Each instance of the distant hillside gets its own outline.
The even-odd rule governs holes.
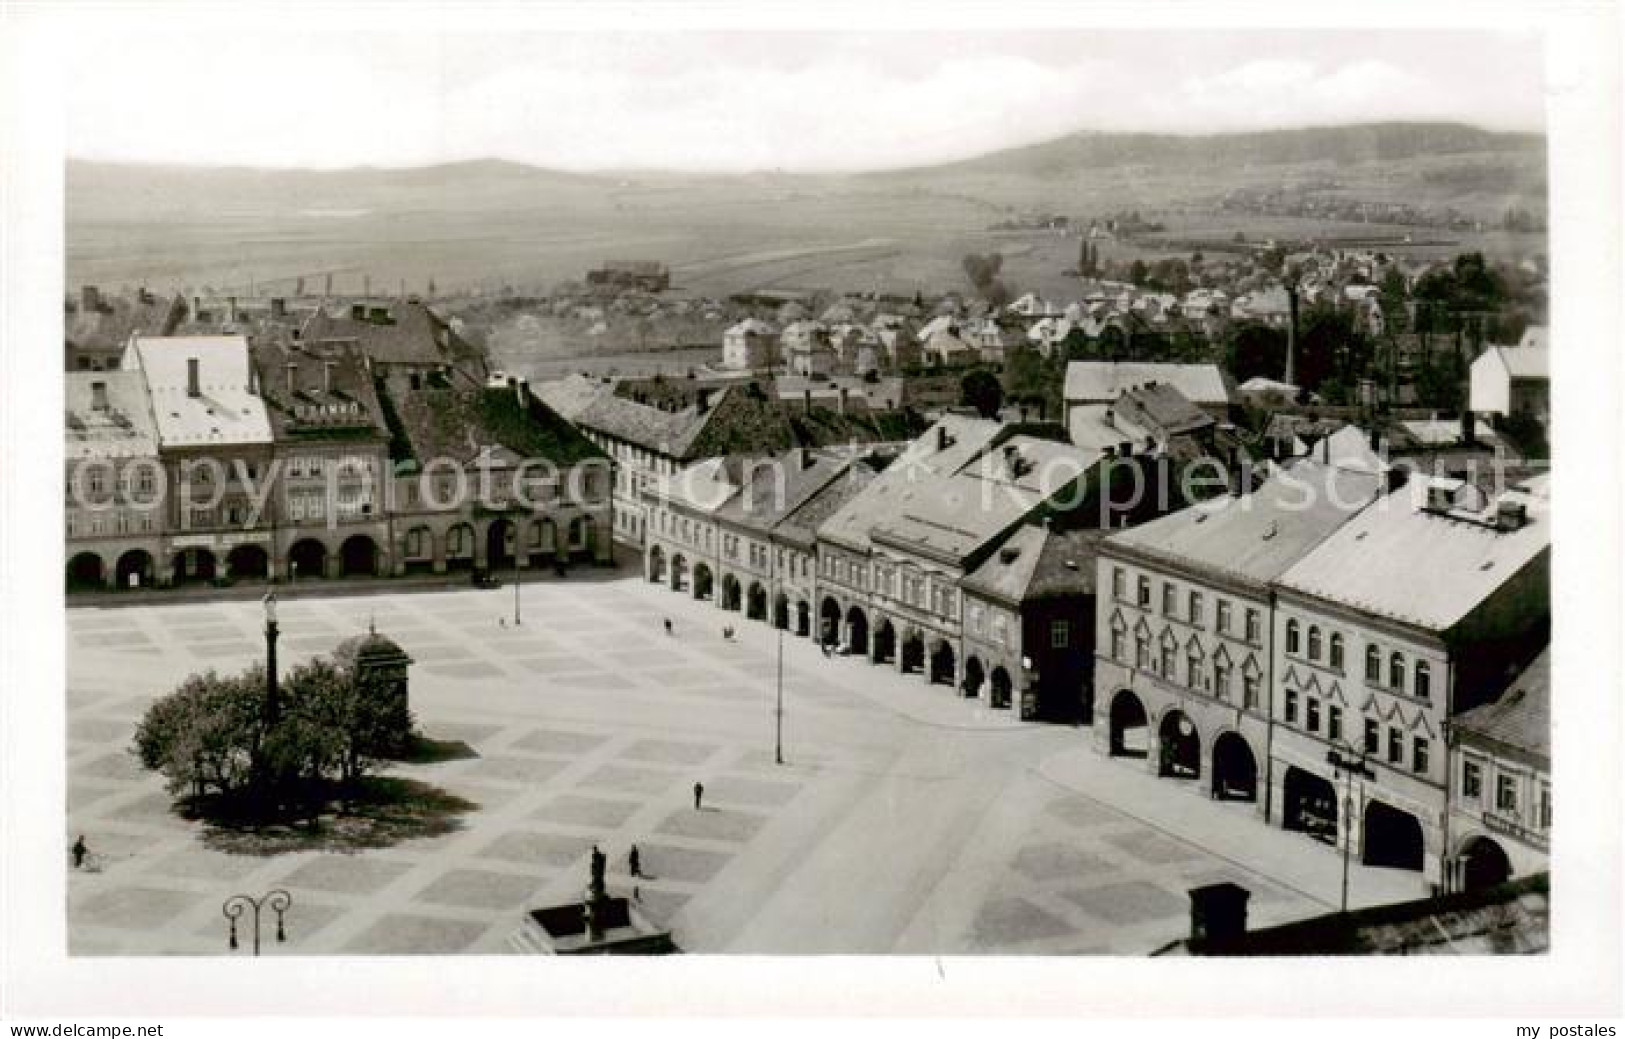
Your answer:
[[[1543,135],[1494,133],[1452,123],[1367,125],[1200,136],[1082,134],[933,167],[859,174],[712,174],[636,171],[575,174],[493,159],[408,169],[276,170],[68,162],[66,170],[66,273],[70,284],[145,285],[160,290],[226,286],[290,291],[321,285],[352,294],[377,285],[493,290],[512,286],[538,291],[574,281],[605,260],[648,260],[668,264],[681,291],[711,295],[790,288],[901,293],[962,287],[966,253],[1000,251],[1006,275],[1027,289],[1064,294],[1076,247],[1054,234],[1005,234],[1029,214],[1064,214],[1081,221],[1132,210],[1164,224],[1175,239],[1382,233],[1363,213],[1457,214],[1456,226],[1498,229],[1507,213],[1545,214],[1547,183]],[[1545,251],[1544,235],[1441,240],[1438,251],[1470,246],[1513,257]],[[1122,242],[1110,257],[1124,260],[1187,247]],[[1387,233],[1406,235],[1422,218]]]
[[[1140,134],[1075,134],[1047,142],[929,168],[897,171],[895,177],[954,171],[1045,177],[1113,167],[1153,167],[1167,170],[1212,165],[1235,167],[1406,160],[1472,153],[1544,155],[1545,136],[1531,133],[1499,133],[1451,123],[1378,123],[1370,124],[1192,136]]]

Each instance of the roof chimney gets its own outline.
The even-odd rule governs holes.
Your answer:
[[[100,412],[105,412],[109,410],[109,406],[107,394],[107,384],[103,381],[96,381],[91,384],[92,396],[92,410]]]
[[[195,398],[201,396],[199,377],[199,358],[192,357],[187,360],[188,377],[187,386],[187,396]]]
[[[238,321],[237,300],[236,296],[228,296],[228,322],[234,323]]]
[[[1518,530],[1527,524],[1527,509],[1524,503],[1510,500],[1503,500],[1497,503],[1496,522],[1497,531],[1509,532]]]
[[[81,308],[85,313],[93,312],[99,309],[100,303],[99,291],[96,285],[82,285],[81,292]]]
[[[296,388],[298,365],[296,362],[288,362],[285,366],[287,393],[291,399],[296,392]]]
[[[843,385],[838,388],[838,412],[845,415],[847,408],[847,404],[849,392],[849,388]]]
[[[1463,408],[1460,418],[1461,424],[1461,442],[1465,445],[1475,444],[1475,415],[1469,408]]]
[[[325,394],[332,394],[332,372],[336,362],[329,360],[323,360],[323,390]]]
[[[710,397],[712,392],[708,389],[702,389],[697,392],[696,403],[697,412],[702,415],[708,413],[711,404]]]
[[[270,312],[272,317],[280,319],[286,317],[286,300],[281,297],[275,297],[270,300]]]
[[[355,321],[362,321],[366,320],[366,307],[364,303],[353,303],[351,307],[351,319]]]
[[[521,410],[528,410],[529,406],[530,397],[528,385],[528,381],[524,379],[515,379],[513,382],[515,390],[517,404]]]
[[[948,432],[945,426],[939,425],[937,428],[937,448],[939,451],[944,450],[948,447],[950,441]]]

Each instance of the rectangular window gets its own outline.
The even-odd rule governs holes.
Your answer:
[[[1111,657],[1115,660],[1124,660],[1125,642],[1124,633],[1120,631],[1114,630],[1111,635]],[[981,628],[978,626],[978,634]]]
[[[1164,582],[1162,586],[1162,612],[1164,616],[1174,616],[1176,611],[1176,588],[1170,583]]]
[[[1201,624],[1203,617],[1203,598],[1200,592],[1191,591],[1188,597],[1188,621],[1193,624]]]
[[[1143,576],[1139,578],[1137,586],[1137,603],[1140,608],[1149,608],[1151,601],[1151,586],[1149,578]]]
[[[1497,810],[1507,812],[1517,812],[1517,799],[1516,782],[1514,777],[1506,774],[1499,774],[1497,778],[1496,803]]]
[[[1216,664],[1214,672],[1214,693],[1217,698],[1228,699],[1230,695],[1231,673],[1229,666]]]
[[[1284,719],[1287,724],[1295,724],[1297,720],[1298,694],[1295,690],[1287,690],[1285,696]]]
[[[1221,600],[1216,603],[1216,630],[1222,634],[1229,634],[1231,627],[1231,604],[1227,601]]]
[[[1244,706],[1248,708],[1257,708],[1259,701],[1259,691],[1260,681],[1258,675],[1248,674],[1244,676]]]
[[[1125,591],[1125,575],[1122,567],[1115,567],[1113,571],[1112,585],[1114,598],[1120,600],[1124,597]]]
[[[1543,828],[1549,828],[1551,824],[1551,795],[1549,786],[1542,785],[1539,794],[1539,804],[1538,825]]]
[[[1173,679],[1175,675],[1175,652],[1173,647],[1164,645],[1161,652],[1161,674],[1166,678]]]
[[[1412,757],[1412,771],[1423,775],[1429,771],[1429,742],[1427,738],[1418,736],[1413,738]]]
[[[1337,705],[1330,705],[1328,709],[1328,730],[1327,735],[1329,740],[1335,742],[1342,738],[1342,708]]]
[[[1310,732],[1318,732],[1320,728],[1320,704],[1318,699],[1314,697],[1308,697],[1306,707],[1306,726]]]
[[[1256,610],[1248,609],[1246,613],[1246,641],[1257,644],[1260,640],[1260,613]]]
[[[1364,725],[1364,749],[1366,754],[1373,755],[1380,751],[1380,731],[1378,722],[1372,719],[1366,719]]]
[[[1062,649],[1067,647],[1069,639],[1069,623],[1064,620],[1054,620],[1051,625],[1051,648]]]
[[[1462,795],[1464,799],[1476,801],[1482,797],[1482,770],[1480,765],[1476,762],[1469,760],[1463,762],[1462,783]]]
[[[1387,759],[1390,764],[1399,764],[1403,759],[1403,734],[1401,730],[1390,726],[1388,737],[1388,744]]]

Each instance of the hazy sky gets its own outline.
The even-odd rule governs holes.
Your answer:
[[[1343,30],[1272,32],[1085,30],[933,33],[796,31],[506,32],[388,28],[390,19],[352,30],[288,31],[289,19],[236,31],[167,17],[85,33],[73,42],[65,87],[67,151],[83,158],[290,167],[395,166],[494,156],[564,169],[837,170],[888,167],[960,158],[1079,130],[1201,132],[1391,119],[1449,119],[1500,129],[1541,129],[1543,122],[1541,40],[1532,33]]]

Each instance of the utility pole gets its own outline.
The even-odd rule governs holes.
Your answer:
[[[783,662],[784,626],[777,623],[779,618],[774,617],[777,641],[775,723],[775,764],[784,765],[782,750],[783,696]],[[784,621],[788,623],[787,612]]]
[[[1345,787],[1342,819],[1340,827],[1343,849],[1340,913],[1346,915],[1348,908],[1349,871],[1351,848],[1351,823],[1353,808],[1352,786],[1354,775],[1367,779],[1376,779],[1375,773],[1369,768],[1367,755],[1363,752],[1354,758],[1346,757],[1335,748],[1327,753],[1327,761],[1334,768],[1334,772],[1341,772]]]

